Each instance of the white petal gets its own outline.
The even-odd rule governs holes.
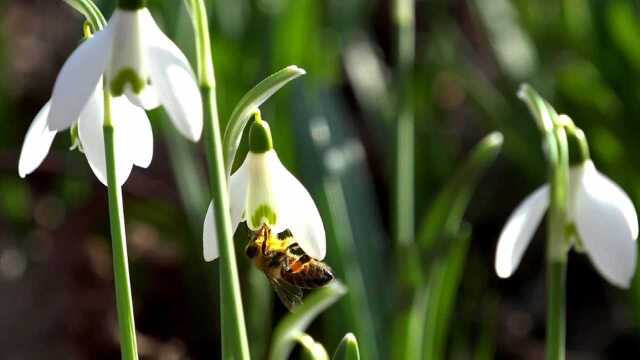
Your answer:
[[[143,90],[149,79],[149,70],[146,55],[144,48],[146,34],[144,33],[142,24],[144,20],[142,16],[143,10],[125,10],[117,9],[110,20],[113,30],[113,42],[117,47],[117,51],[112,51],[107,72],[109,87],[115,96],[119,96],[124,95],[126,90],[134,92],[134,85],[139,93]]]
[[[198,141],[201,135],[203,123],[202,101],[198,85],[193,71],[186,57],[180,50],[158,27],[146,8],[143,14],[145,18],[144,31],[148,34],[147,53],[152,84],[155,88],[160,102],[165,108],[174,125],[184,136],[193,141]]]
[[[281,163],[274,152],[274,156],[270,160],[272,169],[276,183],[276,195],[279,200],[279,219],[278,224],[283,226],[289,229],[300,246],[308,255],[316,259],[321,260],[326,256],[326,242],[325,231],[320,214],[310,194],[300,181],[291,174]]]
[[[275,157],[277,159],[276,153],[272,150],[265,153],[258,154],[250,152],[247,155],[245,162],[247,167],[248,179],[245,204],[245,217],[250,230],[255,231],[259,229],[263,224],[267,224],[272,230],[277,232],[283,230],[277,227],[278,223],[282,224],[281,219],[281,215],[278,210],[280,201],[275,193],[275,187],[278,180],[273,178],[276,174],[273,168],[271,158]]]
[[[91,168],[96,176],[103,184],[107,185],[107,177],[103,130],[103,106],[102,85],[101,81],[81,114],[78,125],[79,135],[83,149]],[[115,131],[115,143],[116,179],[119,187],[125,182],[129,175],[133,165],[133,161],[123,145],[125,141],[124,135],[121,127],[119,123],[128,119],[120,119],[114,111],[112,119]]]
[[[59,131],[65,129],[78,120],[80,114],[87,103],[105,69],[112,42],[111,26],[107,26],[104,30],[96,32],[92,38],[84,42],[72,53],[63,66],[56,80],[51,99],[51,108],[48,120],[50,129]]]
[[[230,215],[234,232],[239,222],[242,221],[245,209],[249,176],[247,161],[245,160],[238,170],[230,176],[229,189]]]
[[[526,198],[515,210],[511,215],[501,233],[498,243],[495,262],[495,269],[498,276],[504,278],[511,276],[518,266],[525,251],[541,221],[548,207],[549,201],[549,189],[548,185],[544,185]]]
[[[576,194],[574,219],[581,239],[587,253],[597,270],[611,283],[617,286],[628,288],[635,272],[636,260],[637,215],[631,201],[621,188],[612,181],[597,171],[591,162],[587,162],[582,176],[577,181],[578,190]]]
[[[137,106],[141,107],[147,110],[153,109],[159,106],[160,104],[157,93],[157,90],[151,84],[147,84],[141,92],[137,94],[128,88],[125,90],[125,94],[129,101]]]
[[[203,254],[205,261],[209,262],[218,258],[219,254],[219,249],[217,233],[217,227],[214,216],[213,202],[211,202],[208,208],[203,226]],[[234,219],[233,215],[231,219],[232,223],[232,231],[235,232],[240,221],[239,217]]]
[[[217,234],[217,229],[213,211],[213,202],[211,202],[208,208],[205,218],[203,228],[203,253],[204,259],[206,262],[215,260],[219,256],[219,252]]]
[[[112,103],[113,118],[116,119],[116,124],[120,125],[117,133],[124,138],[122,145],[135,165],[145,168],[149,166],[153,155],[153,135],[151,125],[145,111],[141,108],[130,103],[124,96],[113,98]]]
[[[18,167],[20,177],[24,177],[34,171],[42,162],[48,153],[56,133],[48,128],[47,119],[50,108],[50,102],[47,102],[36,115],[26,134],[20,155]]]
[[[231,176],[230,183],[230,190],[231,224],[234,234],[241,220],[242,212],[244,209],[244,203],[248,178],[246,160],[239,169]],[[203,229],[203,253],[205,261],[214,261],[219,255],[217,232],[217,227],[214,219],[213,206],[213,202],[211,202],[206,213]]]

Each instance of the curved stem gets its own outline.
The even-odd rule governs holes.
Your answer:
[[[103,125],[107,178],[109,212],[112,241],[113,263],[119,331],[122,358],[128,360],[138,360],[134,317],[128,265],[122,194],[120,186],[117,184],[116,171],[114,128],[111,116],[111,104],[109,92],[105,84],[104,95],[104,121]]]
[[[223,340],[222,359],[249,359],[249,351],[235,253],[233,241],[233,233],[230,220],[228,190],[222,151],[222,144],[215,92],[215,82],[208,27],[208,23],[205,6],[203,0],[191,0],[193,15],[193,22],[198,60],[198,78],[202,95],[204,108],[204,138],[208,163],[208,170],[211,196],[214,204],[217,236],[219,241],[220,260],[221,332]]]
[[[567,211],[567,202],[569,187],[569,157],[567,137],[564,127],[556,127],[553,132],[547,134],[547,140],[551,172],[551,194],[548,225],[547,254],[547,320],[546,343],[546,360],[565,360],[565,308],[567,250],[568,246],[566,237]]]

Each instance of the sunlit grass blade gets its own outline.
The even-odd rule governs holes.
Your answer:
[[[270,97],[287,83],[292,80],[304,74],[304,70],[294,65],[285,68],[271,75],[263,80],[246,93],[238,103],[234,109],[231,115],[224,133],[223,142],[224,160],[227,177],[230,176],[234,159],[241,140],[242,134],[245,127],[253,112]]]
[[[360,39],[352,44],[345,50],[344,57],[344,63],[345,71],[349,81],[353,88],[356,98],[365,111],[375,116],[380,116],[389,124],[392,119],[392,108],[390,92],[388,80],[388,70],[385,66],[381,58],[376,52],[371,42],[367,39]]]
[[[332,360],[360,360],[360,356],[358,342],[355,336],[351,333],[347,333],[343,338],[339,344],[333,356]]]
[[[304,332],[311,322],[323,311],[335,302],[347,292],[347,288],[338,281],[335,281],[328,286],[315,290],[304,299],[304,303],[297,308],[295,312],[289,314],[281,320],[274,330],[269,359],[274,360],[282,360],[287,359],[292,350],[299,335]]]

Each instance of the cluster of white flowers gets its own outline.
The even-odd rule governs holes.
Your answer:
[[[106,27],[84,41],[71,55],[62,68],[56,80],[51,98],[37,114],[26,135],[19,160],[19,176],[24,177],[37,169],[48,153],[56,132],[70,128],[78,138],[74,140],[85,154],[91,168],[98,179],[106,186],[107,180],[103,130],[104,108],[104,89],[108,90],[111,96],[111,115],[115,133],[116,182],[121,186],[127,179],[134,165],[148,168],[153,155],[153,140],[152,129],[145,111],[163,105],[175,127],[191,141],[199,141],[203,126],[202,100],[192,68],[183,53],[158,27],[146,7],[135,9],[116,9]],[[316,259],[323,259],[326,252],[324,227],[318,211],[308,191],[281,163],[272,147],[270,130],[266,122],[257,119],[251,126],[252,141],[268,141],[268,148],[252,148],[241,167],[230,178],[230,207],[233,229],[243,220],[254,231],[265,225],[278,232],[288,229],[293,233],[303,250]],[[209,207],[204,226],[204,258],[209,261],[218,257],[218,247],[212,203]]]

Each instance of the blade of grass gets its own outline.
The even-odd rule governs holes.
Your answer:
[[[379,353],[377,347],[374,321],[365,286],[361,268],[356,251],[350,219],[343,188],[339,179],[329,176],[324,182],[324,189],[329,207],[333,234],[329,237],[334,243],[341,266],[346,284],[350,291],[347,297],[349,309],[345,315],[350,319],[349,323],[353,325],[355,332],[363,343],[363,357],[367,359],[377,359]]]
[[[424,330],[424,359],[444,359],[448,332],[457,292],[462,275],[471,236],[471,230],[468,226],[462,228],[459,235],[452,239],[449,251],[443,259],[442,263],[437,264],[431,271],[431,275],[428,282],[428,292],[430,296],[427,305],[426,323]]]
[[[332,358],[334,360],[360,360],[359,346],[357,340],[356,336],[351,333],[347,333],[343,338],[339,344]]]
[[[290,313],[281,320],[274,330],[269,359],[274,360],[281,360],[287,359],[293,348],[299,334],[303,333],[312,321],[323,311],[335,302],[347,292],[347,288],[338,281],[335,281],[327,286],[314,291],[313,293],[306,297],[303,304],[298,307],[294,313]]]
[[[418,312],[411,315],[424,319],[422,345],[419,341],[414,347],[423,349],[424,358],[439,359],[443,355],[449,318],[455,299],[455,292],[465,259],[469,240],[461,229],[463,216],[471,199],[474,190],[482,175],[493,162],[501,150],[503,139],[500,133],[495,132],[488,135],[475,146],[470,155],[436,199],[425,217],[418,240],[423,250],[427,252],[427,263],[431,264],[425,288],[418,292],[414,302],[422,302],[428,293],[425,308],[413,308]],[[449,244],[444,243],[446,239],[453,239]]]
[[[422,221],[418,237],[418,241],[423,250],[429,251],[436,245],[439,238],[446,234],[450,236],[457,234],[463,217],[474,190],[480,178],[497,156],[502,148],[503,140],[502,134],[498,132],[493,132],[481,140],[475,147],[466,161],[457,171],[450,182],[439,194]]]
[[[244,129],[253,112],[270,97],[287,83],[292,80],[304,74],[304,70],[294,65],[285,68],[271,75],[263,80],[246,93],[238,103],[232,112],[223,137],[224,161],[227,178],[230,176],[234,159],[241,140]]]

